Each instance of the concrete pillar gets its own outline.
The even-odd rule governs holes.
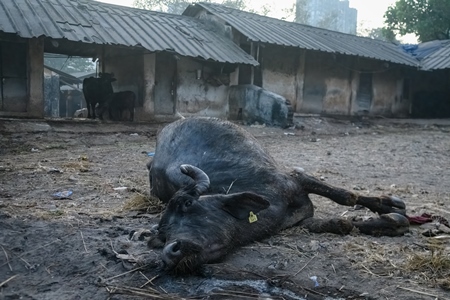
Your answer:
[[[303,100],[305,73],[306,52],[305,50],[301,50],[298,58],[298,62],[297,71],[295,76],[296,96],[294,103],[292,103],[293,107],[294,105],[293,110],[298,113],[301,111]]]
[[[135,117],[137,121],[150,121],[155,114],[155,100],[154,96],[155,80],[155,67],[156,53],[146,54],[143,57],[143,70],[144,84],[143,107],[136,108]]]
[[[28,41],[28,87],[29,95],[27,106],[27,116],[31,117],[40,118],[44,118],[44,102],[43,83],[44,61],[44,40],[41,38],[33,38]]]

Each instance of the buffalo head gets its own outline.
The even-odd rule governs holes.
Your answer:
[[[158,226],[158,235],[149,241],[150,247],[163,247],[162,256],[166,269],[184,272],[191,271],[201,264],[217,260],[225,255],[233,248],[248,241],[240,237],[242,229],[249,226],[249,217],[256,217],[257,213],[269,207],[269,202],[256,194],[248,192],[229,194],[201,195],[208,190],[210,181],[207,175],[200,169],[191,165],[181,165],[180,169],[182,173],[192,178],[194,182],[180,189],[169,201]]]

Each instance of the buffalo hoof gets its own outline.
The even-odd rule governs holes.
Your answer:
[[[374,197],[358,196],[357,204],[361,205],[368,208],[372,211],[380,215],[392,213],[396,213],[405,216],[406,214],[406,206],[404,202],[398,198],[394,196],[386,196],[384,195],[380,197]]]
[[[407,218],[403,215],[396,213],[389,213],[387,214],[382,214],[379,218],[366,221],[354,221],[353,225],[358,228],[360,232],[370,235],[375,236],[400,236],[408,232],[409,232],[409,222]]]
[[[382,214],[396,213],[405,216],[406,214],[406,206],[404,202],[400,199],[398,197],[392,196],[382,196],[381,199],[381,209],[379,212],[380,216]]]

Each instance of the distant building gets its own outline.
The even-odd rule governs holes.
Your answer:
[[[349,0],[296,0],[296,22],[313,26],[356,35],[357,23],[357,9],[349,7]]]

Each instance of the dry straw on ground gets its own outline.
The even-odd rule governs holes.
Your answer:
[[[432,240],[432,242],[427,245],[427,250],[420,253],[413,253],[409,255],[405,267],[408,271],[411,271],[417,274],[418,278],[426,284],[434,287],[439,286],[444,289],[450,290],[450,254],[443,245]]]
[[[344,247],[347,252],[352,254],[349,259],[354,267],[373,276],[380,277],[402,277],[406,275],[431,287],[440,287],[446,290],[450,290],[450,255],[449,248],[445,246],[446,241],[440,241],[435,239],[429,238],[425,240],[423,245],[416,244],[412,245],[401,245],[378,243],[360,237],[346,243]]]
[[[407,247],[403,245],[399,245],[392,243],[387,244],[375,242],[364,237],[355,237],[345,244],[344,247],[347,253],[351,253],[351,256],[348,257],[350,261],[355,268],[360,269],[364,272],[377,277],[390,277],[399,276],[402,271],[401,265],[404,260],[405,254]]]
[[[160,213],[163,209],[164,208],[164,204],[158,199],[154,197],[150,196],[150,197],[140,193],[136,193],[130,200],[125,203],[122,209],[124,211],[144,211],[145,213],[154,214]]]
[[[63,164],[65,171],[72,171],[87,172],[89,169],[89,158],[86,156],[85,155],[81,155],[76,159],[72,159],[69,161]]]

